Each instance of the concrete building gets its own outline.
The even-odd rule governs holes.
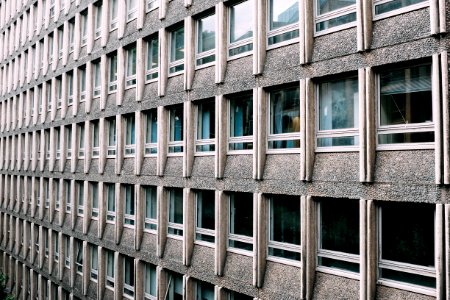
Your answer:
[[[436,0],[0,0],[0,270],[9,276],[8,286],[18,299],[228,299],[450,299],[450,114],[448,93],[449,1]]]

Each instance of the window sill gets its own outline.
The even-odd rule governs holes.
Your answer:
[[[423,1],[425,2],[418,3],[414,5],[410,5],[406,7],[398,9],[385,13],[377,15],[376,15],[374,11],[375,5],[373,5],[373,21],[376,21],[387,18],[402,14],[416,10],[418,10],[429,6],[429,2],[427,1]]]
[[[216,62],[215,61],[210,63],[200,65],[196,65],[195,68],[196,71],[199,70],[214,66],[216,65]]]
[[[176,153],[167,153],[167,156],[170,157],[182,157],[184,154],[184,152],[178,152]]]
[[[253,257],[253,251],[244,250],[236,248],[227,247],[227,252],[233,253],[250,257]]]
[[[436,290],[434,289],[406,283],[380,278],[377,282],[378,285],[405,290],[413,292],[427,295],[436,297]]]
[[[177,72],[173,73],[169,73],[168,76],[168,78],[173,77],[180,75],[183,75],[184,74],[184,70],[182,71]]]
[[[297,261],[288,259],[280,258],[281,257],[270,256],[268,255],[266,259],[268,261],[269,261],[282,264],[285,265],[292,266],[296,267],[301,268],[301,261]]]
[[[199,240],[194,240],[194,244],[197,245],[206,247],[210,248],[215,249],[215,243],[208,242]]]
[[[435,148],[435,144],[434,142],[432,143],[414,143],[394,144],[387,144],[383,145],[377,144],[376,151],[396,151],[403,150],[401,151],[414,150],[434,150]]]
[[[228,150],[227,155],[251,155],[253,154],[253,150]]]
[[[300,41],[299,38],[296,38],[292,39],[278,43],[270,45],[268,45],[268,42],[266,47],[267,51],[273,50],[278,48],[290,45],[301,42]],[[268,39],[268,37],[266,40],[267,43]]]
[[[170,234],[168,232],[167,237],[167,238],[171,238],[177,240],[183,241],[183,236],[176,235]]]
[[[344,152],[359,152],[360,150],[359,145],[357,146],[350,146],[346,147],[344,146],[326,147],[316,147],[315,153],[325,153]]]
[[[206,151],[204,152],[195,152],[194,155],[196,157],[214,156],[215,155],[215,151]]]
[[[299,148],[297,149],[267,149],[266,152],[267,155],[276,155],[295,154],[299,154],[301,153],[301,149]]]
[[[359,280],[361,276],[360,275],[359,273],[356,273],[344,270],[337,269],[321,266],[317,266],[316,269],[319,272],[330,274],[342,277],[344,277],[352,279]]]
[[[230,57],[230,56],[227,57],[227,61],[230,61],[234,60],[248,56],[253,55],[253,49],[252,51],[248,51],[244,53],[238,54],[240,55],[235,55]],[[229,51],[229,49],[226,50]]]

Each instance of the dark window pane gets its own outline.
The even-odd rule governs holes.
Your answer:
[[[286,196],[278,195],[272,197],[271,204],[271,211],[270,218],[271,222],[270,231],[270,239],[274,241],[300,245],[300,198],[297,196]]]
[[[214,230],[215,228],[215,191],[198,191],[197,194],[197,227],[202,228]]]
[[[353,272],[359,273],[359,264],[357,263],[353,263],[345,261],[328,258],[323,257],[319,257],[318,260],[318,264],[322,266],[339,269],[347,270]]]
[[[423,276],[421,275],[403,272],[387,269],[380,269],[380,277],[382,278],[414,284],[428,287],[435,288],[436,286],[436,279],[432,277]]]
[[[385,134],[379,134],[378,137],[378,143],[381,144],[388,144],[411,143],[427,143],[434,142],[434,132],[413,132],[409,133],[405,133]]]
[[[230,233],[242,235],[252,237],[253,235],[253,194],[249,193],[233,193],[230,198]]]
[[[375,14],[380,14],[389,12],[398,9],[411,5],[413,5],[421,2],[425,2],[427,0],[395,0],[384,3],[375,6]]]

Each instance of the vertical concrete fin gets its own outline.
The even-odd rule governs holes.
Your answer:
[[[366,163],[367,165],[366,156],[367,147],[366,132],[366,112],[365,103],[366,105],[365,96],[366,96],[365,89],[365,82],[366,84],[365,75],[365,69],[358,69],[358,80],[359,100],[358,98],[359,104],[359,133],[360,139],[359,137],[360,145],[360,182],[365,182],[367,178],[366,175]]]
[[[366,83],[365,87],[366,101],[365,105],[366,113],[366,132],[367,136],[366,141],[367,145],[366,146],[366,159],[367,163],[366,172],[366,182],[373,182],[375,174],[376,145],[376,125],[375,102],[376,104],[375,95],[375,76],[373,71],[371,67],[367,67],[365,77]]]
[[[183,148],[184,146],[183,161],[183,177],[190,177],[192,173],[193,163],[194,165],[195,141],[195,111],[194,104],[190,101],[186,101],[184,104],[184,137]]]
[[[159,217],[158,219],[157,238],[157,256],[162,257],[164,253],[165,246],[167,238],[167,197],[165,189],[161,186],[157,186],[157,209]]]
[[[435,223],[436,221],[435,236],[435,255],[436,277],[436,300],[442,300],[446,299],[445,292],[446,288],[445,283],[446,276],[445,269],[445,261],[444,230],[444,204],[436,204]]]
[[[215,223],[216,235],[217,237],[215,243],[215,274],[218,276],[223,276],[224,268],[226,259],[228,238],[228,196],[222,191],[216,190],[215,195]]]
[[[190,266],[194,247],[195,225],[195,193],[189,188],[184,188],[183,193],[183,199],[184,221],[183,228],[184,232],[183,239],[183,261],[185,266]]]
[[[301,78],[300,83],[300,138],[301,149],[300,156],[300,180],[306,180],[306,123],[306,85],[306,80]]]
[[[268,207],[267,209],[268,201],[262,193],[257,193],[259,194],[255,194],[257,198],[257,233],[256,237],[257,241],[255,245],[256,251],[257,252],[256,259],[256,287],[261,288],[263,285],[266,267],[267,249],[267,227],[268,221],[267,215]]]
[[[306,105],[305,114],[306,125],[305,152],[306,159],[305,170],[305,180],[310,181],[312,180],[314,164],[315,152],[315,100],[314,85],[311,79],[307,78],[305,84],[305,107]]]
[[[227,109],[226,100],[223,95],[219,95],[215,97],[215,111],[216,109],[215,124],[217,124],[215,131],[216,139],[215,160],[215,178],[223,178],[226,164],[227,154]]]
[[[440,67],[441,69],[441,89],[442,93],[441,97],[442,107],[442,127],[443,161],[443,184],[450,184],[450,108],[448,100],[449,98],[448,88],[449,84],[448,75],[448,56],[447,51],[442,51],[440,57],[441,55],[441,63]]]
[[[441,99],[440,94],[440,65],[439,54],[435,53],[432,57],[432,88],[433,92],[432,94],[433,120],[435,124],[435,130],[434,134],[435,138],[435,184],[442,184],[442,133],[441,112],[441,107],[440,103]]]
[[[220,83],[224,82],[225,78],[226,71],[227,65],[227,28],[228,24],[227,11],[224,2],[221,1],[216,4],[215,10],[216,14],[216,54],[215,77],[215,82]]]
[[[167,110],[163,106],[159,106],[157,109],[158,129],[157,127],[158,133],[158,141],[157,148],[158,146],[157,155],[157,176],[163,176],[167,159],[167,120],[168,116],[167,115]]]
[[[158,70],[159,74],[158,79],[158,96],[164,96],[166,92],[166,88],[168,79],[168,36],[167,32],[164,27],[159,30],[159,63]],[[160,7],[160,14],[163,8],[163,3],[168,0],[162,0]]]

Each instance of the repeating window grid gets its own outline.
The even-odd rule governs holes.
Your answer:
[[[135,224],[135,200],[134,185],[132,185],[126,184],[128,185],[124,185],[123,190],[125,198],[124,207],[124,226],[127,227],[133,228]]]
[[[152,38],[146,42],[147,49],[146,70],[146,82],[149,82],[156,81],[158,77],[158,64],[159,56],[158,58],[159,52],[159,43],[158,38],[157,36]]]
[[[108,132],[107,139],[108,137],[107,150],[107,158],[114,158],[116,154],[116,122],[115,118],[113,118],[107,121],[108,126],[107,130]]]
[[[90,192],[92,204],[92,210],[91,215],[92,213],[92,219],[97,220],[98,220],[99,214],[99,206],[98,187],[98,183],[94,182],[93,182],[91,183],[90,184]]]
[[[228,20],[229,27],[227,39],[228,41],[228,60],[239,58],[243,56],[249,55],[253,53],[253,22],[251,22],[252,26],[251,31],[245,33],[236,39],[236,41],[232,41],[232,36],[235,34],[231,32],[233,28],[239,28],[243,26],[236,25],[233,19],[233,15],[237,12],[236,7],[240,6],[244,7],[246,15],[246,19],[249,19],[248,14],[251,14],[250,20],[253,20],[254,14],[252,5],[254,0],[246,0],[229,7]],[[245,7],[246,4],[249,7]]]
[[[101,67],[100,62],[96,62],[94,64],[93,62],[94,78],[93,86],[94,84],[93,93],[93,97],[95,98],[100,97],[101,93]]]
[[[106,187],[107,210],[106,221],[108,223],[114,224],[116,215],[115,208],[115,185],[113,184],[107,184]]]
[[[144,155],[147,156],[156,156],[157,154],[157,112],[156,110],[152,110],[145,113],[145,125],[146,123],[145,134]]]
[[[276,47],[283,46],[288,44],[295,43],[299,41],[299,24],[298,20],[299,8],[299,4],[297,0],[289,2],[292,3],[293,7],[292,6],[288,8],[282,13],[286,14],[290,10],[296,11],[297,17],[297,21],[291,21],[285,23],[291,23],[284,26],[277,28],[271,28],[271,19],[273,13],[274,12],[270,11],[271,7],[269,7],[269,12],[267,15],[267,49],[271,49]],[[275,6],[275,3],[281,3],[281,1],[273,0],[269,0],[269,5]],[[277,42],[271,41],[278,37],[282,37],[282,40]],[[286,34],[286,40],[284,37]]]
[[[126,131],[125,134],[125,157],[133,157],[135,154],[135,119],[134,115],[129,115],[124,118]]]
[[[146,11],[149,12],[152,10],[153,10],[159,7],[159,0],[146,0]]]
[[[202,102],[196,105],[195,123],[195,156],[209,155],[214,155],[216,141],[215,136],[215,102],[213,99],[212,101]],[[207,135],[207,137],[203,137],[203,135]],[[210,126],[212,122],[214,125]],[[209,103],[210,107],[207,106]]]
[[[210,14],[196,21],[196,31],[197,35],[196,42],[196,54],[195,58],[196,62],[196,68],[202,67],[207,67],[215,64],[215,37],[216,31],[214,26],[214,34],[212,38],[214,42],[214,47],[205,51],[201,50],[204,43],[203,38],[203,33],[201,24],[208,19],[212,18],[213,21],[216,22],[216,14]]]
[[[169,76],[174,76],[180,74],[184,71],[184,54],[182,58],[177,58],[177,52],[184,53],[184,27],[182,26],[172,30],[169,34],[169,47],[170,51],[169,62]],[[179,49],[181,45],[178,45],[179,40],[177,38],[182,37],[183,45],[182,44],[183,50]]]
[[[389,4],[390,2],[395,3],[401,2],[397,0],[375,0],[372,2],[373,16],[373,20],[376,21],[385,18],[415,10],[423,8],[429,6],[429,1],[425,0],[418,1],[414,1],[418,3],[412,4],[406,4],[406,6],[401,5],[404,7],[397,8],[383,12],[378,12],[378,8],[384,4]],[[407,3],[409,2],[405,2],[403,3]]]
[[[155,233],[156,233],[158,220],[157,222],[157,200],[156,187],[146,187],[145,189],[144,187],[145,203],[145,209],[144,230],[147,231]]]
[[[109,65],[108,63],[109,69],[109,75],[108,92],[111,93],[116,91],[117,89],[117,54],[114,54],[108,57],[108,59]]]
[[[136,57],[136,46],[134,46],[126,50],[127,57],[126,62],[126,88],[130,88],[136,85],[136,73],[137,69],[136,62],[137,64]]]
[[[353,4],[321,14],[320,14],[318,6],[318,1],[316,0],[314,1],[315,23],[314,29],[315,35],[316,36],[328,33],[345,29],[356,25],[356,4]],[[342,24],[330,27],[322,30],[317,30],[320,23],[346,16],[352,16],[354,13],[354,20],[342,23]],[[356,2],[355,0],[351,2]]]
[[[99,127],[99,123],[98,121],[94,121],[93,120],[91,129],[92,131],[92,158],[98,158],[100,153],[100,147],[99,142],[100,136]]]

